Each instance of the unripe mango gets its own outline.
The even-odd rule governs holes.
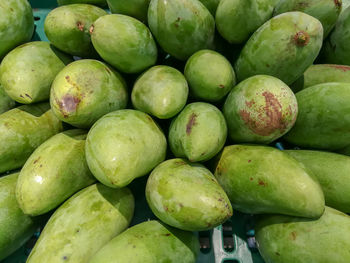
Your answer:
[[[1,114],[15,107],[15,101],[10,98],[4,90],[0,84],[0,114]]]
[[[148,8],[150,1],[151,0],[107,0],[108,4],[109,7],[112,13],[119,14],[127,15],[138,19],[141,21],[146,22],[147,20],[147,16]]]

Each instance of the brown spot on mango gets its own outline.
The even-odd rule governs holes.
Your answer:
[[[195,124],[196,126],[196,119],[198,116],[194,113],[192,113],[186,126],[186,134],[189,135],[191,134],[192,129]]]
[[[65,94],[59,102],[58,104],[60,109],[64,116],[68,116],[69,113],[75,112],[78,106],[81,101],[81,99],[70,94]]]
[[[84,31],[84,25],[81,21],[77,21],[76,25],[77,25],[78,30],[82,32]]]
[[[290,234],[291,241],[292,239],[293,241],[296,240],[297,234],[295,231],[292,231]]]
[[[309,42],[310,41],[310,37],[308,33],[304,31],[300,31],[296,33],[293,38],[296,45],[300,47],[306,46]]]

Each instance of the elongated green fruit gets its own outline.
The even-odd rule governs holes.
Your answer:
[[[58,5],[63,5],[80,4],[90,4],[99,6],[104,7],[108,6],[106,0],[57,0]]]

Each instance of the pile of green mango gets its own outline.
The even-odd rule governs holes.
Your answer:
[[[226,262],[219,248],[224,243],[214,240],[211,262],[203,251],[207,246],[201,237],[201,231],[222,230],[222,224],[232,224],[234,216],[254,221],[255,244],[233,228],[243,245],[235,248],[235,255],[243,255],[239,249],[257,247],[261,263],[350,263],[350,0],[50,0],[45,5],[56,6],[44,17],[33,17],[41,8],[38,0],[0,0],[0,261],[12,262],[23,246],[31,249],[26,258],[26,263],[217,263]],[[36,30],[44,31],[48,41],[39,40]],[[243,257],[235,259],[245,263]]]

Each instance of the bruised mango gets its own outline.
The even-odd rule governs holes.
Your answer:
[[[102,58],[117,69],[125,73],[138,73],[155,64],[157,59],[157,47],[152,35],[148,28],[141,22],[134,18],[128,16],[116,14],[112,14],[101,17],[95,21],[90,30],[92,42],[95,49]]]
[[[225,147],[219,159],[215,172],[215,176],[227,194],[231,202],[233,208],[245,213],[257,214],[274,213],[312,218],[318,218],[323,214],[325,206],[325,199],[321,188],[318,182],[310,176],[306,169],[296,160],[283,152],[275,148],[264,146],[234,145]]]
[[[103,7],[107,6],[107,4],[106,0],[57,0],[58,5],[63,5],[80,4],[88,4],[95,5]]]
[[[0,81],[7,94],[14,100],[20,103],[27,104],[48,100],[50,92],[51,85],[55,77],[65,66],[68,63],[72,60],[68,56],[55,49],[53,46],[46,42],[42,41],[37,41],[35,42],[31,42],[18,47],[10,52],[3,60],[0,66]]]
[[[169,143],[171,150],[176,157],[185,157],[192,162],[206,161],[215,156],[222,148],[226,142],[227,132],[227,127],[225,119],[221,111],[214,106],[208,103],[196,102],[187,105],[183,110],[171,123],[169,131]]]
[[[107,0],[108,4],[109,7],[112,13],[127,15],[138,19],[141,21],[147,21],[147,16],[148,8],[150,1],[151,0]]]
[[[323,39],[323,30],[322,25],[316,18],[301,12],[288,12],[274,17],[261,26],[251,37],[246,43],[237,60],[234,67],[239,82],[249,77],[260,74],[270,75],[278,78],[289,85],[296,81],[315,60],[321,48]]]
[[[50,102],[53,111],[57,117],[61,120],[79,128],[89,128],[102,116],[112,111],[125,108],[128,100],[128,96],[125,82],[119,73],[115,71],[107,65],[97,60],[78,60],[65,67],[56,77],[52,85],[51,91]]]
[[[46,140],[63,130],[62,124],[54,115],[51,110],[48,103],[40,103],[42,104],[24,105],[10,110],[0,115],[0,139],[1,143],[0,152],[0,173],[19,168],[23,165],[35,149]]]
[[[57,209],[45,226],[40,236],[26,262],[31,263],[45,262],[56,263],[66,262],[77,263],[85,263],[102,247],[117,235],[126,229],[130,223],[134,210],[134,198],[131,192],[128,188],[116,189],[112,189],[100,184],[95,184],[82,190],[73,196]]]
[[[46,17],[44,27],[46,36],[53,45],[59,49],[71,55],[83,57],[96,56],[96,52],[93,47],[89,31],[92,24],[96,19],[107,14],[107,12],[100,8],[92,5],[82,4],[72,4],[74,5],[62,6],[51,11]]]
[[[14,173],[0,178],[0,260],[2,260],[19,248],[33,235],[36,229],[36,222],[30,217],[24,214],[21,210],[16,200],[15,192],[17,180],[19,173]]]
[[[324,214],[318,220],[309,220],[304,218],[300,218],[278,215],[265,216],[258,221],[256,228],[256,239],[260,253],[266,262],[281,263],[327,263],[329,262],[346,263],[350,262],[350,251],[347,249],[350,245],[350,217],[332,208],[326,207]]]
[[[211,47],[213,43],[215,28],[215,22],[213,17],[205,6],[199,0],[151,0],[148,12],[148,20],[149,26],[153,34],[164,51],[178,59],[185,60],[197,51]]]
[[[4,90],[0,84],[0,114],[1,114],[15,107],[15,101],[10,98]]]
[[[88,168],[85,157],[85,145],[86,131],[80,130],[70,130],[54,136],[39,146],[29,158],[21,170],[17,185],[16,192],[17,200],[23,212],[30,215],[41,215],[55,208],[73,194],[93,183],[95,180]]]
[[[25,42],[29,42],[33,34],[34,28],[34,20],[31,6],[27,0],[7,0],[1,2],[0,9],[0,40],[0,61],[6,54],[17,46]]]
[[[146,175],[157,165],[165,159],[166,149],[167,144],[164,134],[150,116],[142,112],[135,110],[119,110],[108,114],[99,119],[90,130],[87,137],[86,146],[86,156],[89,167],[94,176],[101,182],[110,187],[119,188],[127,185],[136,178]]]
[[[236,142],[242,142],[269,143],[277,139],[282,136],[290,130],[294,124],[296,120],[298,112],[297,100],[293,92],[288,86],[278,79],[274,77],[265,75],[259,75],[249,78],[238,84],[231,92],[227,98],[223,108],[223,112],[228,125],[229,134],[232,140]]]
[[[183,159],[172,159],[164,162],[157,166],[152,172],[148,179],[146,189],[146,197],[149,205],[155,215],[161,220],[169,225],[183,230],[192,231],[201,231],[211,229],[223,223],[232,216],[232,208],[229,200],[226,194],[210,171],[203,166],[198,164],[193,164]]]
[[[89,263],[122,263],[126,262],[141,263],[168,262],[166,263],[195,263],[197,255],[199,254],[199,241],[193,233],[180,230],[170,227],[157,221],[146,221],[130,228],[112,240],[93,256]]]

